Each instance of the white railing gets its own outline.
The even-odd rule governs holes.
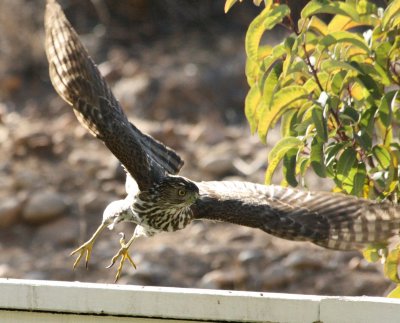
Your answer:
[[[297,322],[306,323],[310,322],[337,323],[381,323],[400,322],[400,300],[375,297],[329,297],[288,294],[174,288],[68,282],[7,279],[0,279],[0,322],[111,322],[174,322],[178,319],[180,323],[187,321],[196,322],[232,321],[237,322]]]

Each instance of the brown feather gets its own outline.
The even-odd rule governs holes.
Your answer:
[[[137,182],[141,190],[150,188],[154,182],[160,181],[166,174],[177,174],[184,163],[175,152],[150,136],[142,133],[132,124],[128,121],[122,109],[95,64],[89,56],[74,30],[66,18],[60,6],[54,1],[50,0],[47,4],[45,18],[46,42],[46,52],[48,60],[51,80],[58,94],[68,103],[73,106],[74,111],[78,119],[93,135],[102,140]]]
[[[235,223],[241,225],[257,228],[279,237],[291,240],[309,241],[326,248],[342,250],[349,250],[362,248],[373,243],[387,242],[392,237],[399,234],[400,224],[400,206],[387,202],[379,203],[364,199],[344,195],[325,192],[309,192],[277,186],[268,186],[244,182],[224,182],[206,182],[196,183],[200,189],[200,199],[192,206],[193,216],[197,219],[207,219]]]

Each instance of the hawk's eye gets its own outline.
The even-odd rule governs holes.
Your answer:
[[[179,189],[178,192],[178,196],[181,196],[182,197],[186,195],[186,191],[183,189]]]

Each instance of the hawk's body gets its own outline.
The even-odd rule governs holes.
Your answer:
[[[128,121],[118,102],[81,43],[77,35],[65,17],[59,5],[53,0],[48,0],[45,20],[46,34],[46,51],[49,62],[51,80],[59,95],[72,106],[80,122],[93,134],[102,141],[120,161],[137,183],[138,191],[127,190],[128,198],[114,203],[105,210],[103,221],[107,225],[121,221],[132,221],[144,227],[137,230],[150,236],[159,231],[174,231],[183,228],[194,219],[207,219],[229,222],[256,228],[285,239],[305,241],[309,241],[326,248],[342,250],[358,249],[373,243],[385,242],[394,235],[399,234],[400,222],[400,207],[389,203],[379,203],[368,200],[337,194],[318,192],[308,192],[276,186],[267,186],[243,182],[204,182],[196,183],[176,175],[183,163],[180,157],[171,149],[147,135],[142,133]],[[183,185],[187,195],[179,200],[177,185]]]

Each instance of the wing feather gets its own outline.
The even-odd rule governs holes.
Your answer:
[[[49,63],[50,77],[54,87],[60,96],[73,107],[74,112],[78,119],[93,135],[102,140],[111,151],[121,162],[132,176],[138,183],[140,189],[144,191],[166,174],[164,173],[177,174],[184,163],[177,153],[152,137],[141,132],[132,124],[128,120],[119,103],[80,41],[78,36],[66,18],[60,6],[53,0],[48,0],[45,17],[46,43],[46,52]]]
[[[229,222],[260,229],[273,235],[290,240],[310,241],[323,247],[341,250],[349,250],[362,248],[372,243],[384,242],[400,232],[400,207],[388,202],[379,203],[364,199],[344,195],[325,192],[307,192],[291,188],[276,186],[268,186],[244,182],[224,182],[205,182],[195,183],[199,186],[201,198],[191,207],[195,218]]]

